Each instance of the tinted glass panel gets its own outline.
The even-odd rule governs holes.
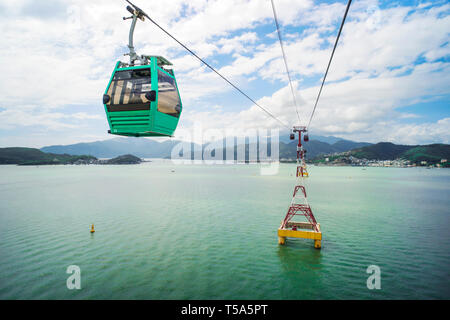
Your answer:
[[[145,97],[145,93],[151,91],[151,80],[150,69],[139,69],[135,70],[119,71],[115,73],[112,81],[107,93],[110,97],[110,100],[107,105],[109,111],[121,111],[144,110],[148,110],[150,106],[150,101]]]
[[[158,111],[172,116],[179,117],[180,112],[181,104],[176,85],[174,78],[170,76],[159,70],[158,71]]]

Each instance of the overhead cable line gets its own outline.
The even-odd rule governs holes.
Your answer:
[[[309,127],[311,123],[313,117],[320,97],[327,75],[334,55],[340,36],[347,16],[352,0],[349,0],[346,9],[343,19],[341,23],[340,27],[334,46],[332,53],[329,60],[328,64],[322,83],[317,97],[315,103],[307,128],[309,129]]]
[[[142,10],[133,4],[129,0],[125,0],[130,4],[136,9],[140,11],[145,17],[180,45],[195,57],[210,69],[218,75],[229,84],[243,95],[261,109],[271,117],[290,130],[290,127],[280,120],[266,109],[259,104],[253,99],[244,92],[225,77],[221,74],[214,68],[196,54],[162,27],[151,18]]]
[[[285,54],[283,42],[277,16],[275,7],[274,2],[273,0],[271,0],[271,1],[276,28],[278,35],[279,42],[281,47],[282,54],[286,70],[289,81],[291,91],[296,110],[297,116],[297,117],[300,124],[300,118],[298,110],[298,106],[295,95],[291,77],[290,74],[287,62],[286,54]]]

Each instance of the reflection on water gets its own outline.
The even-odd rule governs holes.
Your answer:
[[[322,276],[321,251],[309,246],[306,240],[296,239],[288,239],[285,246],[279,246],[277,253],[281,266],[281,271],[280,278],[282,279],[281,292],[281,296],[292,296],[293,299],[299,298],[308,299],[321,299],[318,293],[324,286]]]
[[[296,270],[312,270],[310,271],[320,270],[321,266],[321,250],[316,249],[310,246],[310,241],[297,239],[288,239],[285,245],[279,247],[277,252],[280,259],[281,265],[284,271],[289,272],[296,272]]]

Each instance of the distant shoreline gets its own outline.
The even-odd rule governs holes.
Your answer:
[[[60,154],[46,153],[38,149],[30,148],[13,147],[11,148],[0,148],[0,164],[25,166],[48,165],[69,165],[67,164],[81,165],[96,164],[94,165],[117,164],[138,164],[144,161],[142,159],[133,155],[129,154],[122,155],[108,160],[100,160],[93,156],[87,155],[80,155]]]

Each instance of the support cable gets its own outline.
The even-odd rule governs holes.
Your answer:
[[[314,106],[307,128],[308,130],[310,125],[316,109],[322,90],[329,70],[335,51],[342,31],[352,0],[349,0],[346,9],[337,37],[334,46],[325,74]]]
[[[259,104],[253,99],[244,92],[225,77],[221,74],[214,68],[196,54],[185,45],[177,39],[157,23],[151,18],[142,10],[133,4],[129,0],[125,0],[131,5],[135,8],[135,9],[139,11],[151,22],[165,33],[174,40],[185,49],[200,61],[224,80],[248,99],[261,109],[267,114],[285,127],[290,130],[290,127],[280,120],[266,109]]]
[[[274,2],[273,0],[271,0],[271,1],[276,28],[281,49],[284,62],[287,74],[289,81],[291,91],[293,98],[294,104],[296,109],[297,117],[300,125],[300,118],[298,110],[298,106],[295,95],[291,77],[287,62],[286,54],[285,54],[283,42],[277,16],[275,7]]]

